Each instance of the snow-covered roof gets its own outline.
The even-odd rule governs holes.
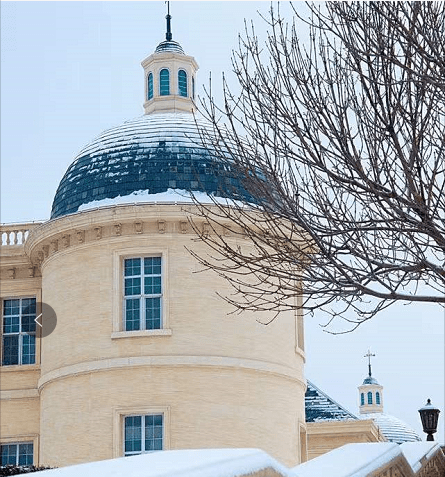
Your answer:
[[[208,449],[163,451],[78,465],[57,469],[43,471],[39,473],[39,477],[153,477],[238,477],[250,474],[270,467],[283,476],[288,476],[288,470],[265,452],[257,449],[234,449]]]
[[[216,196],[255,202],[243,187],[242,173],[235,171],[231,162],[217,157],[213,147],[205,146],[199,129],[205,129],[212,136],[211,126],[205,120],[197,119],[190,113],[158,113],[137,118],[104,132],[82,149],[61,180],[53,202],[51,219],[77,212],[82,205],[101,200],[127,196],[141,190],[154,194],[164,193],[169,189],[177,189],[189,191],[199,191]],[[227,158],[231,155],[227,150]]]
[[[378,412],[374,413],[367,413],[359,415],[361,420],[372,419],[389,442],[393,442],[399,444],[406,442],[413,442],[420,441],[421,439],[414,430],[409,427],[405,422],[393,416],[383,413]]]
[[[274,470],[274,475],[285,477],[366,477],[373,474],[373,472],[397,458],[402,457],[415,473],[437,453],[441,452],[439,444],[435,442],[404,443],[401,447],[394,443],[365,443],[347,444],[293,468],[287,468],[263,451],[256,449],[210,449],[163,451],[88,463],[38,472],[39,477],[197,477],[249,477],[268,469]],[[269,475],[264,472],[259,475]]]
[[[307,383],[307,388],[305,396],[305,406],[306,422],[334,421],[341,420],[357,420],[358,418],[318,388],[308,380]]]
[[[339,477],[365,477],[373,471],[388,463],[401,453],[399,446],[392,443],[356,443],[342,446],[298,466],[293,469],[295,477],[316,477],[320,476]]]

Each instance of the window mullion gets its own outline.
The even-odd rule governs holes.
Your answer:
[[[142,440],[141,445],[141,452],[143,453],[146,451],[145,446],[145,422],[146,416],[140,416],[142,417],[141,421],[142,429],[141,436]]]

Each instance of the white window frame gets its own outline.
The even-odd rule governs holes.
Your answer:
[[[169,259],[168,248],[150,247],[144,244],[141,239],[141,244],[123,248],[116,244],[113,251],[112,257],[113,283],[112,306],[112,330],[111,339],[144,337],[145,336],[168,336],[172,335],[172,331],[169,327],[169,276],[168,278]],[[124,284],[124,260],[128,258],[143,257],[149,257],[151,256],[161,256],[161,262],[162,303],[161,310],[161,329],[125,331]]]
[[[1,336],[1,367],[20,366],[35,366],[37,363],[38,350],[37,349],[38,344],[37,341],[38,334],[37,325],[34,333],[22,332],[22,301],[28,299],[34,299],[36,302],[36,317],[38,314],[37,306],[38,302],[36,295],[25,295],[23,296],[4,297],[1,301],[1,324],[0,322],[1,330],[0,332]],[[20,304],[19,319],[19,332],[5,333],[4,330],[4,323],[5,317],[4,310],[5,302],[9,300],[19,300]],[[18,336],[18,363],[10,364],[4,364],[3,362],[5,349],[4,342],[4,338],[8,336]],[[23,335],[35,335],[34,352],[34,363],[22,363],[23,359]]]
[[[123,416],[123,449],[122,447],[123,456],[127,457],[128,456],[137,455],[155,452],[165,450],[164,446],[165,434],[165,418],[163,412],[159,413],[139,414],[131,414]],[[145,423],[145,419],[150,416],[162,416],[162,448],[154,450],[146,450],[145,447],[146,428]],[[130,417],[141,417],[141,451],[133,451],[125,452],[125,420]]]
[[[163,450],[171,450],[171,445],[170,440],[171,436],[170,423],[170,414],[171,416],[170,406],[164,405],[166,406],[141,406],[121,407],[113,409],[113,458],[125,456],[125,417],[137,416],[156,415],[163,414]],[[146,451],[145,453],[158,451]]]
[[[1,442],[0,445],[0,453],[1,451],[1,447],[6,446],[15,445],[16,447],[15,464],[4,464],[7,465],[26,466],[35,465],[35,445],[34,440],[29,440],[31,441],[25,440],[27,441],[23,441]],[[19,446],[21,445],[32,445],[32,462],[29,464],[19,464]]]
[[[123,260],[123,268],[122,272],[123,282],[123,314],[122,319],[124,331],[128,332],[139,331],[149,331],[163,329],[163,285],[162,281],[163,273],[163,261],[161,255],[144,255],[140,256],[125,257]],[[160,328],[146,328],[146,298],[159,298],[160,302]],[[139,300],[139,330],[126,330],[126,312],[127,300]],[[148,276],[159,276],[161,284],[161,293],[151,294],[145,294],[145,282],[144,278]],[[161,262],[161,271],[160,275],[156,274],[150,275],[146,275],[144,271],[144,262],[146,258],[160,258]],[[141,293],[136,295],[125,295],[125,278],[140,278],[140,288]],[[128,276],[130,277],[125,276],[125,260],[139,259],[141,262],[141,273],[138,275]]]

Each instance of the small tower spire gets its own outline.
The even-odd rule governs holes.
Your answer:
[[[167,41],[171,41],[172,40],[171,25],[171,17],[169,9],[169,1],[167,1],[167,17],[166,15],[167,24],[166,39]]]
[[[369,377],[373,376],[372,375],[371,370],[371,357],[375,357],[375,354],[373,354],[369,351],[371,350],[369,348],[368,351],[366,355],[364,355],[364,357],[368,357],[368,363]]]

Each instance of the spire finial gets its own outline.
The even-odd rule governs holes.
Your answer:
[[[364,355],[364,357],[368,357],[368,363],[369,373],[369,377],[371,377],[371,357],[375,357],[375,354],[373,354],[369,351],[371,350],[369,348],[368,351],[366,355]]]
[[[167,25],[166,40],[169,41],[173,40],[172,39],[171,26],[171,17],[169,7],[169,1],[166,1],[167,5],[167,17],[166,15]]]

